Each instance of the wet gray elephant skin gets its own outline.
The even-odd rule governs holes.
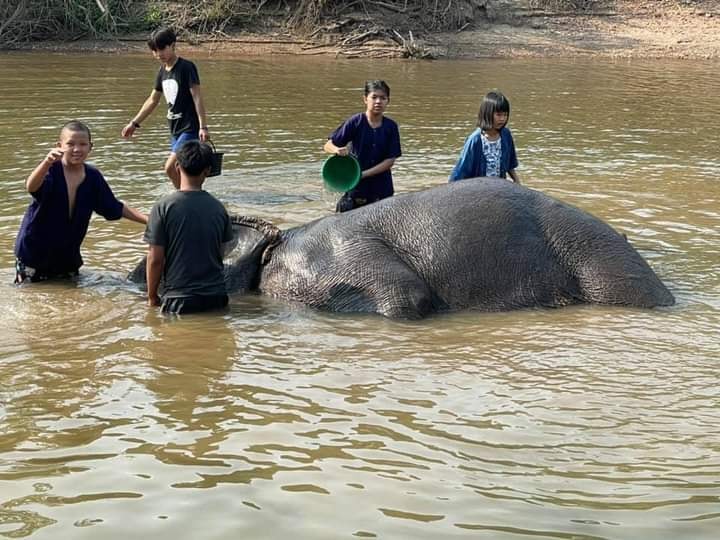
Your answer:
[[[608,304],[648,308],[673,305],[674,297],[625,237],[591,214],[544,194],[504,180],[487,178],[465,180],[422,191],[399,195],[349,212],[335,214],[283,231],[257,218],[233,217],[237,234],[226,261],[226,281],[230,293],[254,291],[326,311],[378,313],[391,318],[418,319],[433,313],[473,308],[482,311],[500,311],[531,307],[558,307],[580,303]],[[130,274],[130,280],[144,282],[143,263]]]

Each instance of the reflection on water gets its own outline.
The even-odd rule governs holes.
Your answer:
[[[394,170],[398,192],[416,190],[444,182],[474,121],[480,97],[491,87],[501,88],[512,101],[511,119],[525,183],[589,210],[624,231],[677,296],[677,307],[652,311],[592,306],[495,314],[457,313],[410,324],[376,317],[324,314],[253,295],[234,298],[227,314],[166,319],[146,309],[141,293],[123,279],[144,252],[138,225],[93,219],[84,247],[85,267],[77,283],[12,288],[12,244],[28,199],[21,183],[55,139],[59,125],[73,116],[87,120],[94,130],[94,158],[120,197],[144,210],[170,188],[162,173],[167,136],[161,113],[156,113],[133,142],[120,140],[119,131],[149,91],[156,65],[147,57],[5,55],[0,60],[5,75],[0,107],[7,128],[0,153],[0,296],[0,375],[0,536],[43,538],[225,538],[241,535],[254,538],[715,538],[720,524],[720,457],[717,377],[720,237],[714,63],[573,61],[351,62],[312,58],[198,59],[216,145],[225,152],[224,173],[206,185],[234,211],[264,217],[285,228],[332,212],[335,196],[323,191],[319,179],[322,140],[341,120],[360,109],[363,79],[385,77],[393,90],[388,114],[400,123],[404,155]]]

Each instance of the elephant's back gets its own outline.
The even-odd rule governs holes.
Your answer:
[[[464,180],[424,191],[400,196],[391,204],[377,208],[375,215],[368,214],[371,223],[384,223],[389,241],[396,243],[399,253],[430,282],[450,307],[486,306],[493,309],[532,305],[558,306],[578,302],[629,305],[643,307],[673,305],[674,298],[652,269],[626,238],[601,219],[581,209],[539,192],[496,177]]]
[[[495,311],[537,305],[553,306],[568,303],[566,297],[575,298],[580,294],[577,285],[555,258],[551,256],[544,238],[543,225],[537,211],[543,195],[503,179],[483,178],[464,180],[424,191],[398,196],[395,201],[368,213],[368,227],[382,222],[387,241],[395,247],[398,255],[432,287],[439,304],[451,310],[472,307]]]
[[[544,194],[501,179],[484,178],[465,180],[422,191],[398,195],[346,213],[331,215],[286,232],[284,241],[263,274],[263,285],[289,298],[301,289],[307,304],[313,305],[312,296],[326,294],[321,284],[347,281],[347,277],[395,266],[413,271],[431,289],[436,308],[453,310],[474,307],[485,310],[502,310],[532,306],[559,306],[579,302],[615,303],[648,307],[672,304],[672,296],[643,259],[625,239],[602,221],[588,213]]]

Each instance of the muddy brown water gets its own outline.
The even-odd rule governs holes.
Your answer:
[[[258,296],[234,297],[228,313],[169,320],[146,308],[141,293],[123,279],[144,251],[139,225],[93,219],[84,247],[85,265],[78,283],[12,287],[13,241],[29,199],[22,182],[56,139],[59,124],[75,116],[88,122],[94,131],[93,161],[103,170],[119,197],[144,210],[171,188],[161,172],[168,139],[162,113],[156,112],[131,143],[118,134],[149,92],[157,66],[147,56],[14,54],[0,55],[2,138],[0,157],[0,536],[42,538],[302,538],[446,538],[711,539],[720,531],[720,339],[720,159],[718,152],[717,64],[710,62],[551,60],[489,60],[445,62],[361,61],[275,57],[227,60],[197,57],[215,142],[224,155],[224,173],[206,184],[234,212],[262,216],[285,228],[331,213],[335,197],[323,190],[319,174],[324,137],[345,117],[362,109],[361,84],[365,78],[385,78],[393,88],[388,112],[401,126],[403,156],[394,168],[397,192],[422,189],[444,182],[473,123],[481,94],[497,86],[512,100],[511,120],[525,183],[595,213],[626,234],[678,298],[672,309],[644,310],[590,306],[491,314],[462,312],[410,323],[372,316],[323,314]]]

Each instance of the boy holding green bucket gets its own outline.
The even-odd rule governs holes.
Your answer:
[[[353,188],[343,194],[336,206],[336,212],[344,212],[392,196],[394,192],[391,169],[396,159],[401,156],[400,138],[397,123],[383,114],[390,100],[390,88],[383,80],[374,80],[365,82],[364,92],[365,112],[353,115],[339,126],[329,137],[324,146],[325,152],[342,156],[353,155],[360,164],[361,176],[359,183]]]

